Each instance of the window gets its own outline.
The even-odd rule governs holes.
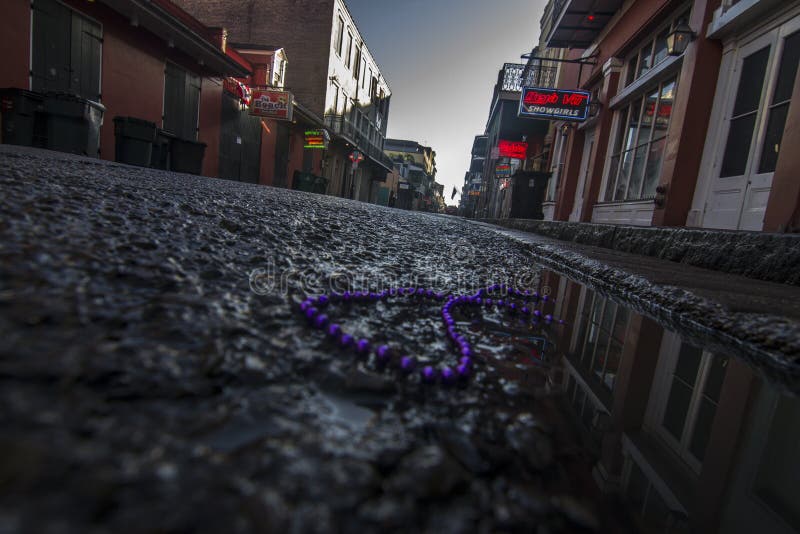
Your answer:
[[[371,86],[369,94],[371,98],[373,101],[377,99],[378,95],[378,82],[377,78],[372,78]]]
[[[361,75],[362,65],[362,60],[361,58],[362,54],[361,49],[361,45],[357,45],[354,63],[354,67],[353,74],[355,79],[358,81]]]
[[[56,91],[73,93],[93,101],[100,101],[100,81],[102,34],[100,25],[62,4],[53,0],[35,0],[32,9],[32,43],[31,66],[32,90],[39,92]]]
[[[768,118],[763,147],[758,173],[769,173],[775,171],[786,121],[788,114],[795,79],[800,61],[800,30],[788,36],[784,41],[784,47],[775,87],[768,110]]]
[[[605,195],[605,201],[641,200],[653,198],[659,179],[677,84],[677,78],[672,78],[646,90],[642,95],[637,97],[627,106],[617,111],[617,133],[612,155]]]
[[[344,29],[344,20],[340,15],[337,20],[337,25],[335,31],[335,36],[334,49],[337,55],[342,56],[343,35]]]
[[[593,375],[607,390],[613,390],[621,358],[629,316],[627,308],[620,306],[584,287],[584,300],[578,320],[577,335],[575,339],[574,353],[583,369]]]
[[[700,468],[705,456],[729,360],[728,356],[717,356],[683,341],[674,333],[670,333],[663,338],[661,354],[664,366],[659,368],[665,379],[654,391],[654,408],[649,417],[650,423],[672,449],[697,472]]]
[[[628,59],[626,73],[626,86],[643,76],[657,66],[668,57],[667,50],[667,35],[682,21],[688,20],[689,16],[689,11],[685,11],[676,17],[641,48]]]
[[[348,69],[351,67],[352,54],[353,50],[353,34],[348,31],[347,47],[346,54],[345,64]]]
[[[165,83],[163,129],[183,139],[196,140],[198,127],[199,101],[201,82],[201,78],[171,63],[167,63],[165,71]]]
[[[368,75],[364,77],[364,79],[362,82],[362,88],[366,88],[365,84],[371,83],[370,82],[372,78],[372,71],[371,67],[369,68],[368,69]],[[371,93],[368,92],[368,96],[371,96]]]

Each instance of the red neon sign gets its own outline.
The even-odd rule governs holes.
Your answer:
[[[518,116],[542,119],[583,121],[587,118],[590,99],[590,94],[584,91],[529,87],[523,88]]]
[[[499,157],[506,157],[514,159],[527,159],[528,142],[516,142],[503,140],[499,140],[498,145],[498,153]]]

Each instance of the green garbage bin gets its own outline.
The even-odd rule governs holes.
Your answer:
[[[43,108],[43,95],[22,89],[16,88],[2,88],[0,92],[0,110],[2,127],[0,131],[0,142],[7,144],[34,146],[40,143],[43,136],[41,129],[41,112]]]
[[[320,176],[315,176],[313,191],[314,193],[323,194],[327,193],[328,179]]]
[[[105,107],[101,104],[70,93],[46,93],[44,97],[44,115],[46,134],[45,148],[49,149],[95,157],[99,156],[99,138]]]
[[[157,129],[154,141],[153,140],[150,167],[163,170],[167,170],[170,169],[170,149],[171,141],[176,137],[172,134],[162,129]]]
[[[156,126],[153,122],[131,117],[124,117],[116,116],[114,120],[115,142],[115,161],[138,166],[149,166],[151,161],[154,142],[156,138]]]
[[[315,178],[313,174],[299,171],[295,171],[292,182],[292,189],[302,191],[309,192],[313,192],[315,182]]]
[[[170,143],[170,170],[180,172],[200,175],[202,172],[202,164],[206,147],[205,143],[174,137]]]

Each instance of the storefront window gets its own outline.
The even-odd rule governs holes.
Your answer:
[[[677,79],[673,78],[647,90],[641,97],[634,99],[629,105],[617,112],[620,122],[618,133],[613,152],[605,196],[605,201],[639,200],[653,198],[659,177],[677,83]]]

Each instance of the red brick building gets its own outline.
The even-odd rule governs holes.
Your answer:
[[[226,54],[213,42],[207,29],[168,0],[157,0],[143,4],[122,0],[99,1],[10,0],[4,4],[6,11],[0,25],[0,40],[6,59],[0,74],[0,86],[27,89],[39,92],[53,91],[70,92],[91,101],[101,102],[105,108],[104,125],[101,129],[99,156],[104,159],[115,160],[114,116],[128,116],[150,121],[180,137],[207,143],[202,173],[212,176],[218,174],[219,124],[223,76],[247,76],[250,66],[232,51]]]
[[[383,153],[391,92],[343,0],[263,0],[246,5],[225,3],[209,0],[178,0],[178,3],[206,24],[227,28],[230,41],[245,46],[262,46],[277,45],[284,48],[289,60],[285,83],[311,116],[322,118],[333,139],[322,161],[324,176],[329,179],[328,194],[368,201],[375,197],[376,190],[392,169],[392,163]],[[365,159],[354,169],[349,158],[354,151],[360,152]],[[285,125],[278,125],[278,139],[286,139]]]

